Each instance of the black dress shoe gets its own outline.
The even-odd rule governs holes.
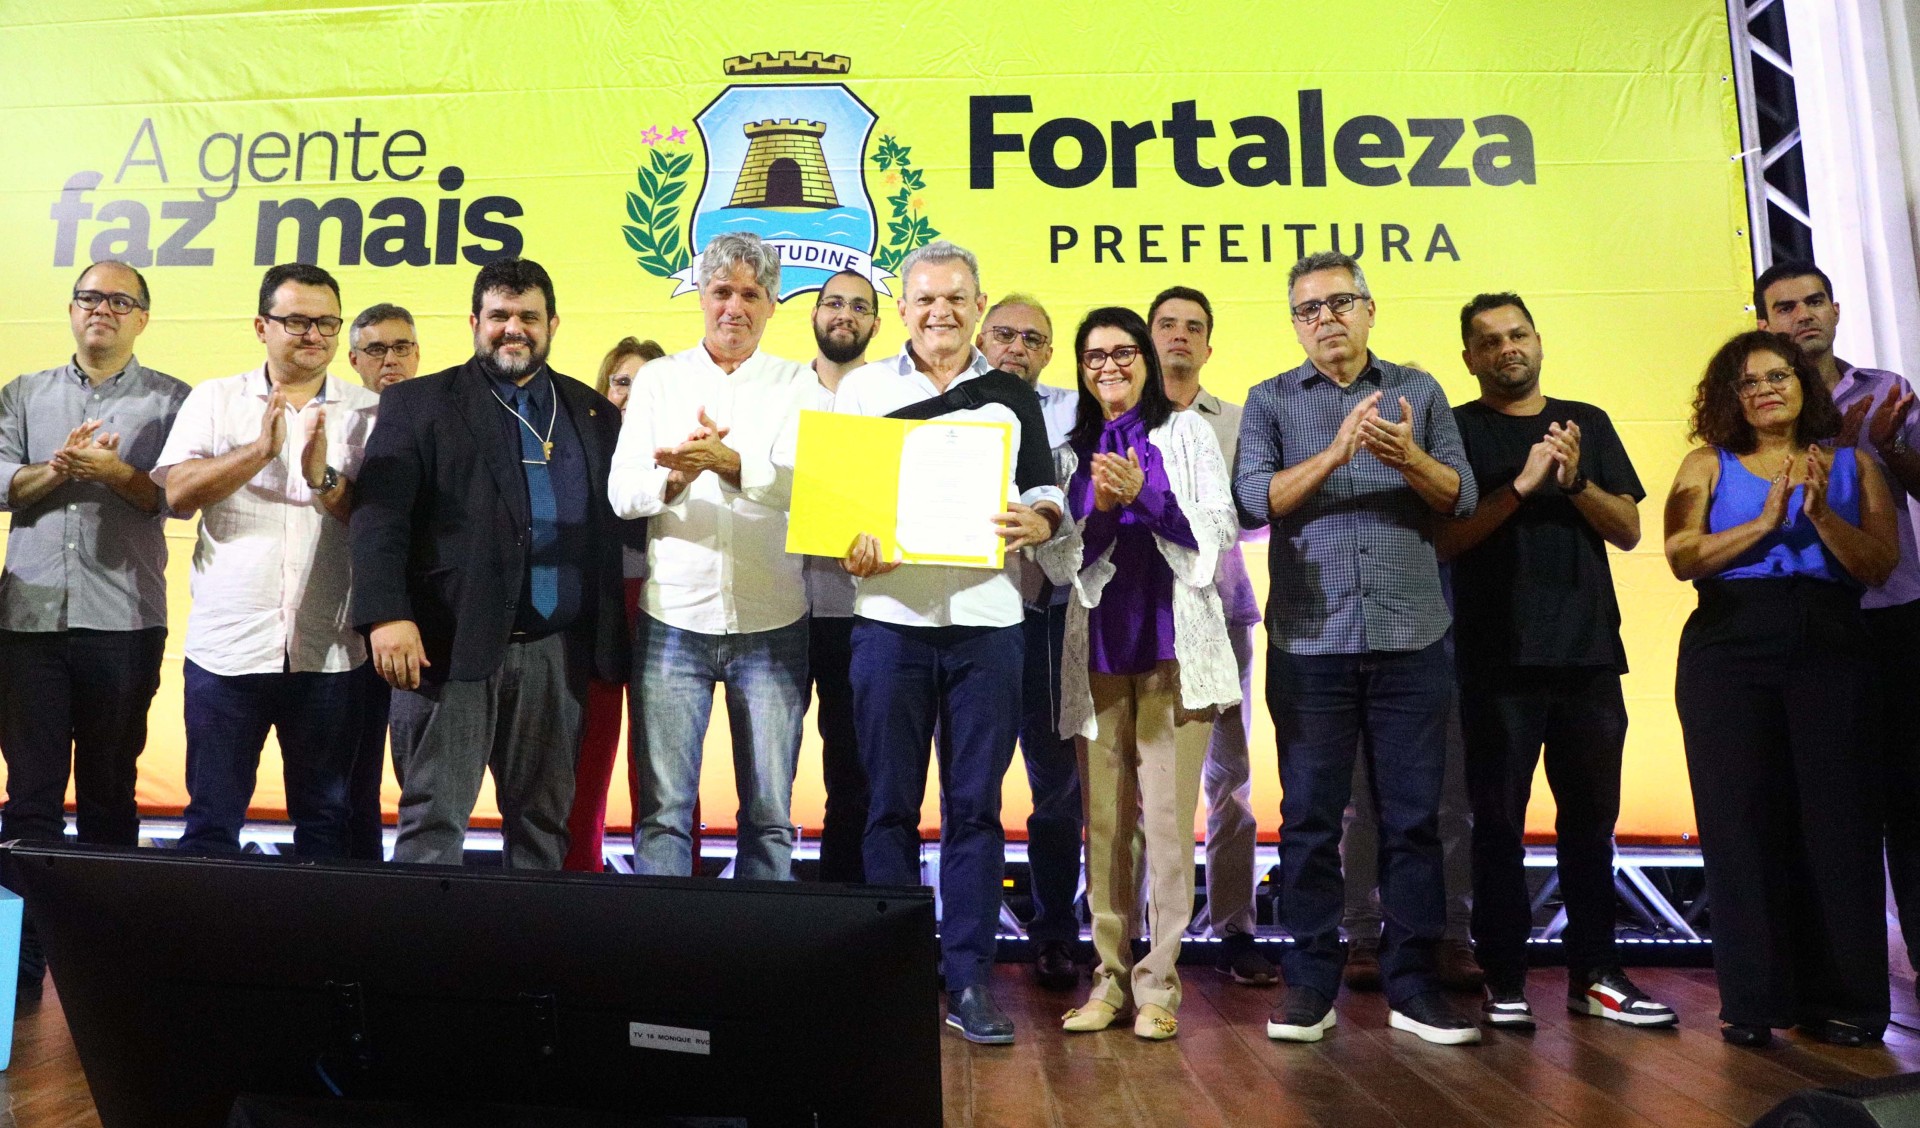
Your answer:
[[[1741,1023],[1723,1023],[1720,1033],[1724,1041],[1730,1044],[1750,1048],[1757,1048],[1767,1046],[1772,1040],[1772,1030],[1766,1025]]]
[[[1475,992],[1481,990],[1485,982],[1485,974],[1478,962],[1473,948],[1469,943],[1453,940],[1441,940],[1435,953],[1436,975],[1442,987],[1450,991]]]
[[[1036,983],[1044,989],[1055,991],[1071,990],[1077,986],[1079,979],[1079,970],[1074,961],[1071,945],[1064,940],[1045,940],[1036,942],[1033,966]]]
[[[976,985],[957,992],[949,991],[946,1024],[955,1029],[970,1042],[993,1045],[1011,1044],[1014,1040],[1014,1025],[998,1006],[984,985]]]
[[[1883,1031],[1855,1025],[1838,1020],[1828,1019],[1799,1024],[1799,1030],[1825,1043],[1846,1047],[1855,1048],[1882,1040]]]
[[[1350,991],[1375,992],[1381,990],[1383,981],[1379,957],[1379,946],[1377,940],[1357,940],[1350,943],[1346,962],[1343,971],[1343,981]]]

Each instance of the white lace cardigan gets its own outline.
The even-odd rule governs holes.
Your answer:
[[[1192,550],[1155,534],[1155,542],[1173,574],[1174,652],[1179,665],[1182,707],[1193,712],[1240,703],[1240,680],[1214,578],[1222,555],[1236,542],[1238,529],[1227,469],[1210,425],[1193,412],[1177,412],[1147,436],[1149,443],[1160,452],[1169,484],[1198,546]],[[1095,721],[1089,684],[1088,611],[1097,606],[1116,570],[1111,561],[1113,547],[1082,569],[1082,533],[1069,515],[1061,532],[1045,544],[1030,551],[1053,583],[1071,588],[1062,659],[1062,700],[1058,726],[1062,737],[1094,737]],[[1071,448],[1063,448],[1061,481],[1069,481],[1078,461]]]

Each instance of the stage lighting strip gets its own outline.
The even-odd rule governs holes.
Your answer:
[[[1620,945],[1687,949],[1710,947],[1711,940],[1696,933],[1686,913],[1675,907],[1646,870],[1699,869],[1703,863],[1696,847],[1624,847],[1616,849],[1616,886],[1623,900],[1652,926],[1672,931],[1675,936],[1616,936]],[[249,822],[240,835],[243,850],[276,855],[291,850],[292,824]],[[179,819],[144,819],[141,830],[143,844],[171,847],[184,831]],[[611,872],[632,873],[632,855],[630,841],[609,836],[604,853]],[[469,830],[465,845],[468,851],[498,851],[504,846],[498,830]],[[1558,946],[1566,917],[1563,910],[1547,925],[1536,929],[1530,945]],[[703,841],[702,855],[728,859],[720,877],[731,876],[734,844],[720,837]],[[1019,943],[1028,939],[1017,916],[1003,904],[998,939]],[[939,849],[936,842],[922,845],[923,880],[938,890]],[[1551,847],[1528,847],[1524,864],[1530,868],[1553,868],[1558,863]],[[1265,843],[1256,849],[1255,871],[1265,874],[1279,865],[1277,847]],[[818,860],[818,839],[802,839],[796,841],[792,856],[797,862]],[[1008,863],[1027,862],[1027,844],[1011,841],[1005,844]],[[1537,911],[1557,888],[1557,877],[1550,877],[1534,899]],[[1204,849],[1196,845],[1195,865],[1205,867]],[[1213,938],[1188,936],[1186,943],[1213,944]],[[1270,934],[1261,936],[1262,943],[1284,943],[1283,939]],[[385,848],[391,852],[394,830],[385,830]]]

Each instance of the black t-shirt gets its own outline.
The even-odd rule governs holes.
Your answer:
[[[1625,653],[1619,637],[1620,618],[1603,539],[1549,479],[1505,523],[1452,563],[1456,647],[1460,663],[1469,670],[1500,666],[1595,666],[1627,671]],[[1576,422],[1581,429],[1581,469],[1593,487],[1640,501],[1646,494],[1606,413],[1590,404],[1549,398],[1539,415],[1516,417],[1502,414],[1476,401],[1454,408],[1458,427],[1482,498],[1511,483],[1524,466],[1531,447],[1545,436],[1550,423]]]

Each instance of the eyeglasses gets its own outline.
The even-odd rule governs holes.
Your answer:
[[[1746,376],[1738,380],[1735,385],[1738,395],[1743,398],[1752,398],[1765,390],[1780,389],[1796,377],[1794,371],[1789,368],[1771,370],[1760,376]]]
[[[1007,326],[992,326],[985,332],[1003,346],[1010,345],[1018,338],[1030,352],[1046,348],[1050,341],[1049,336],[1033,330],[1020,331]]]
[[[313,318],[302,315],[281,315],[264,314],[264,319],[281,324],[285,331],[292,336],[303,336],[311,329],[317,329],[322,337],[333,337],[338,335],[344,323],[340,317],[328,316]]]
[[[119,292],[107,293],[90,290],[78,290],[73,293],[72,301],[83,310],[90,311],[95,310],[104,302],[114,315],[124,316],[137,309],[147,308],[144,304],[130,295]]]
[[[867,301],[856,299],[850,300],[837,296],[821,299],[816,306],[836,314],[849,309],[855,316],[862,317],[874,316],[877,307]]]
[[[415,342],[402,340],[391,344],[375,343],[359,347],[356,351],[376,361],[382,360],[390,354],[397,358],[405,358],[413,355],[417,347]],[[288,324],[287,328],[290,333],[294,331],[293,325]],[[323,335],[328,335],[323,326]]]
[[[1091,349],[1082,353],[1080,358],[1085,368],[1091,371],[1102,368],[1109,359],[1118,367],[1125,368],[1141,355],[1142,350],[1134,346],[1122,346],[1109,350]]]
[[[1322,300],[1311,300],[1292,307],[1292,316],[1295,321],[1302,323],[1310,323],[1318,320],[1323,308],[1337,317],[1343,316],[1352,310],[1357,303],[1369,299],[1367,295],[1348,293],[1339,293]]]

